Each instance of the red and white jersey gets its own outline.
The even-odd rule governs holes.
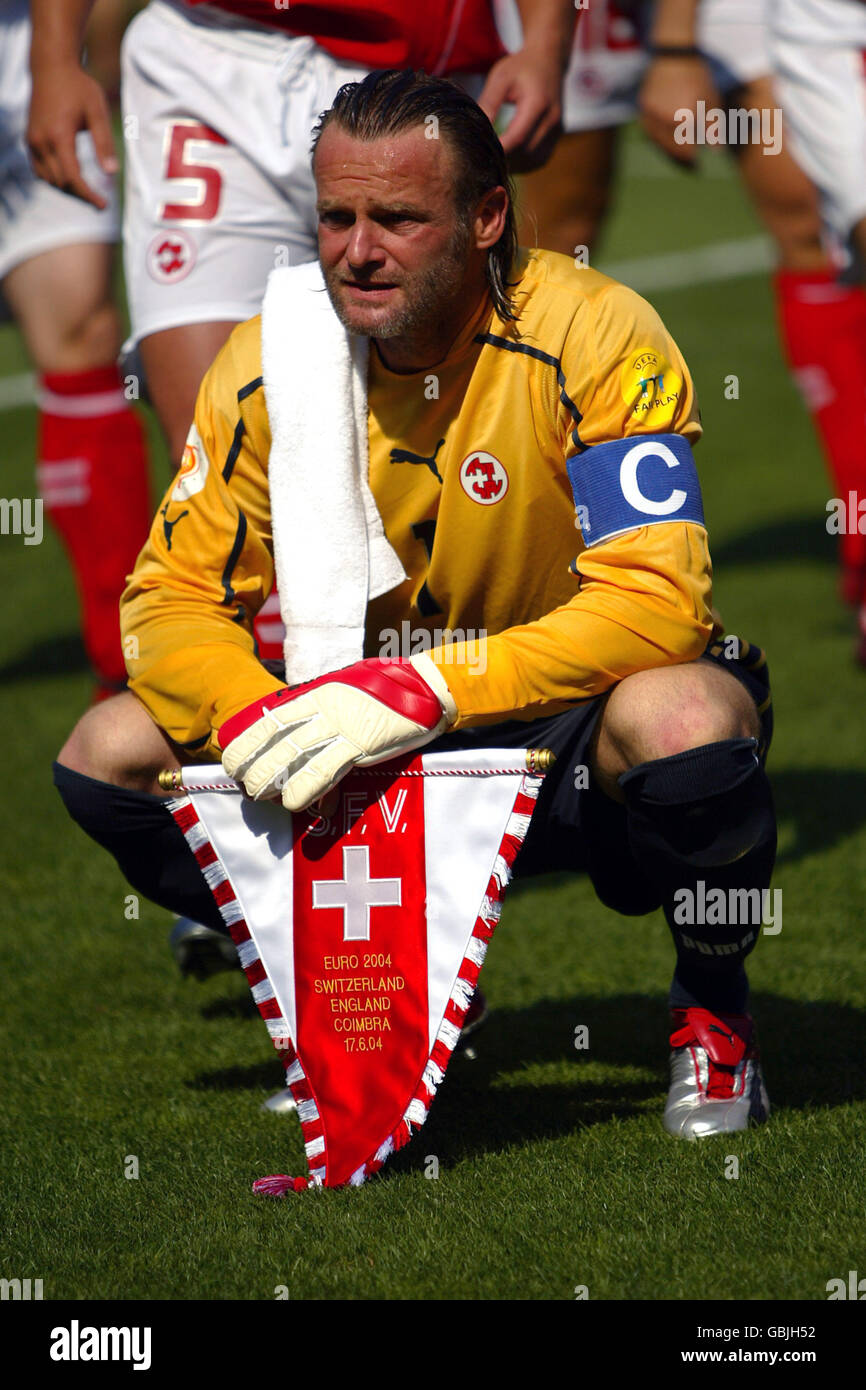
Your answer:
[[[274,0],[182,0],[187,6],[224,10],[248,20],[298,36],[309,36],[336,59],[373,68],[414,68],[436,75],[486,72],[505,52],[496,30],[490,0],[424,0],[423,4],[397,0],[293,0],[285,6],[275,6]]]

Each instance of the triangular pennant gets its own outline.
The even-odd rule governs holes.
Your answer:
[[[253,1190],[278,1195],[312,1185],[360,1184],[422,1125],[460,1034],[518,849],[527,831],[540,784],[539,759],[533,750],[486,749],[455,753],[430,753],[352,772],[340,783],[336,808],[326,820],[312,812],[290,815],[276,802],[251,802],[218,766],[185,768],[171,783],[184,793],[167,804],[194,853],[236,945],[256,1002],[283,1061],[303,1131],[310,1178],[261,1178]]]

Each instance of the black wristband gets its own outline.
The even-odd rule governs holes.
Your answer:
[[[699,48],[693,45],[651,45],[648,52],[652,58],[700,58],[704,56]]]

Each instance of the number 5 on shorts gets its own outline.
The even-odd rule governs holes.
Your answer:
[[[167,128],[165,145],[166,151],[164,179],[181,179],[197,186],[193,198],[187,201],[165,202],[160,209],[159,220],[192,223],[204,223],[214,220],[219,210],[222,191],[222,173],[217,165],[201,162],[193,163],[186,160],[186,146],[194,142],[208,142],[225,146],[227,140],[202,122],[189,121],[177,121]]]

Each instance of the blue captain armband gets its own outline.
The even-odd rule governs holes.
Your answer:
[[[669,434],[637,435],[592,446],[566,462],[579,522],[587,548],[639,527],[669,522],[692,522],[704,526],[701,492],[690,444],[682,435]]]

